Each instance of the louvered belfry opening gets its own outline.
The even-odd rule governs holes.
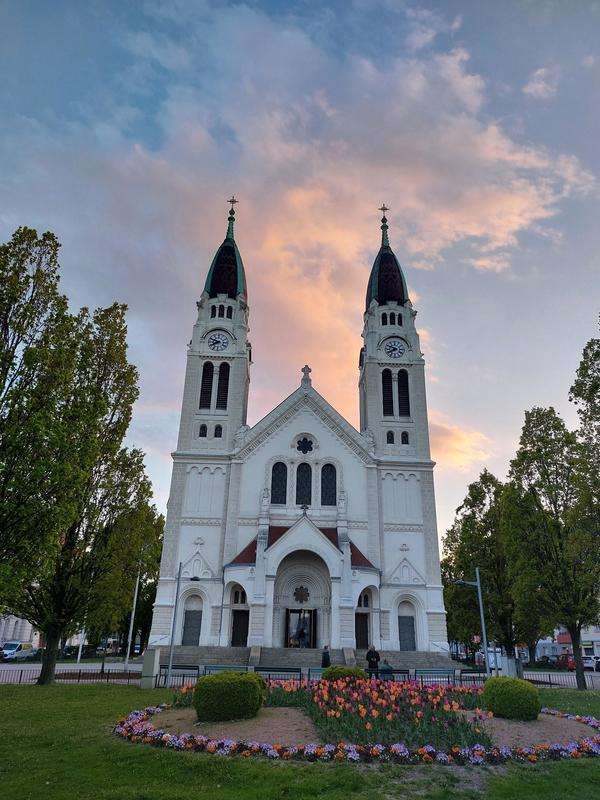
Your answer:
[[[203,367],[201,385],[199,405],[199,409],[209,409],[211,403],[214,368],[212,362],[205,362]]]
[[[230,367],[228,363],[225,362],[220,365],[218,379],[217,391],[216,408],[220,410],[224,410],[227,408]]]
[[[393,416],[394,413],[393,406],[392,374],[390,369],[384,369],[382,373],[382,388],[383,410],[383,416]]]
[[[409,380],[407,370],[400,370],[398,374],[398,400],[399,416],[410,416]]]

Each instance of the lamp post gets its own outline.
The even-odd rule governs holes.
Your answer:
[[[477,589],[477,592],[483,641],[486,672],[488,676],[491,674],[489,660],[486,626],[485,627],[484,609],[482,595],[481,583],[479,567],[475,567],[476,581],[457,580],[452,582],[456,585],[467,586]]]
[[[171,635],[169,651],[169,657],[166,682],[166,686],[170,688],[171,681],[174,645],[176,623],[180,591],[181,577],[183,564],[180,561],[179,565],[177,578],[176,591],[171,631]],[[194,581],[198,581],[201,579],[197,576],[193,576],[189,580]]]

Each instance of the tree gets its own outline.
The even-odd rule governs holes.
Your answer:
[[[582,627],[595,623],[600,615],[600,563],[598,541],[598,508],[592,493],[587,488],[589,461],[577,435],[569,431],[554,409],[536,407],[526,413],[518,451],[510,469],[511,485],[507,488],[503,500],[503,533],[513,565],[513,576],[519,593],[526,598],[534,588],[536,600],[545,616],[564,625],[570,634],[574,652],[578,688],[586,688],[580,644]]]
[[[52,681],[60,641],[81,628],[84,622],[117,607],[125,587],[133,588],[141,545],[136,536],[137,528],[131,529],[126,526],[127,515],[136,513],[149,502],[150,486],[144,472],[143,453],[122,447],[122,442],[130,422],[132,406],[138,395],[136,369],[127,360],[125,306],[115,304],[108,308],[96,310],[92,316],[85,308],[75,317],[63,348],[68,355],[68,380],[64,380],[60,394],[55,400],[56,407],[49,444],[51,456],[60,466],[63,477],[59,492],[47,503],[54,520],[50,556],[28,578],[21,581],[10,605],[11,610],[27,619],[44,634],[45,648],[39,684]]]
[[[447,613],[447,630],[449,641],[459,643],[463,645],[468,656],[474,661],[475,653],[480,647],[476,642],[476,637],[481,635],[480,618],[476,594],[472,591],[465,591],[464,587],[456,586],[455,581],[463,578],[463,571],[455,562],[453,555],[455,551],[452,542],[453,537],[459,533],[459,526],[455,524],[447,531],[444,543],[447,554],[441,561],[441,572],[444,595],[444,603]]]
[[[500,499],[504,486],[494,475],[484,469],[478,480],[470,484],[464,502],[457,510],[455,521],[444,541],[444,550],[451,563],[453,580],[473,580],[476,566],[480,568],[482,591],[489,632],[509,653],[513,651],[516,640],[514,599],[512,595],[508,561],[500,531]],[[471,588],[453,587],[449,591],[451,600],[459,600],[462,609],[468,610],[468,619],[474,621],[474,615],[477,610],[477,600]],[[475,629],[479,631],[480,626],[478,622]]]
[[[19,228],[8,243],[0,245],[0,601],[6,600],[9,584],[15,585],[17,578],[43,560],[51,533],[61,513],[56,501],[65,478],[63,464],[55,459],[57,403],[70,379],[70,355],[67,344],[71,339],[77,322],[68,314],[66,298],[58,292],[58,252],[60,246],[55,236],[48,232],[39,237],[34,229]]]

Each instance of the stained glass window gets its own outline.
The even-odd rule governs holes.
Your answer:
[[[312,498],[312,470],[310,465],[306,463],[302,463],[298,465],[296,477],[296,505],[310,505]]]
[[[335,506],[337,502],[336,481],[336,467],[332,464],[325,464],[322,469],[321,474],[321,506]]]
[[[305,455],[313,450],[313,444],[312,440],[311,440],[306,437],[301,438],[303,439],[298,440],[297,445],[297,450]]]
[[[287,500],[287,467],[285,463],[281,462],[276,462],[272,468],[271,491],[271,503],[285,505]]]

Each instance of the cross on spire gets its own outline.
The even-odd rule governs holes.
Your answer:
[[[311,371],[312,372],[311,368],[306,364],[302,369],[303,376],[301,380],[301,385],[305,387],[311,387],[312,383],[310,376]]]
[[[381,222],[382,240],[382,246],[386,246],[389,247],[388,228],[387,219],[385,215],[390,209],[383,202],[382,205],[379,209],[383,214]]]
[[[228,221],[227,238],[234,239],[234,231],[233,227],[235,220],[235,211],[234,206],[239,202],[233,194],[232,196],[227,202],[231,204],[231,207],[229,212]]]

